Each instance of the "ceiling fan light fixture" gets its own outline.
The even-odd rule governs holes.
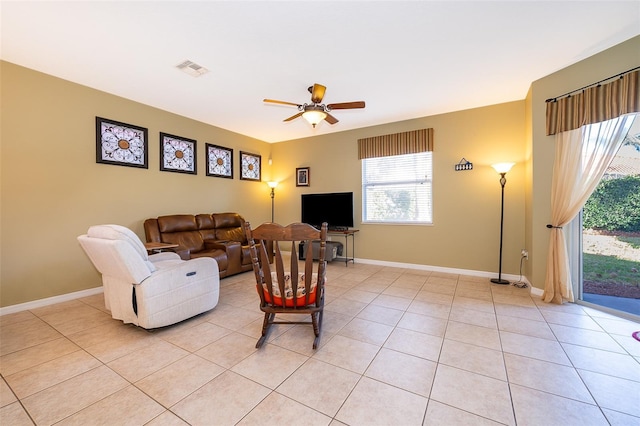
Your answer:
[[[269,99],[264,99],[263,102],[294,106],[298,108],[298,113],[283,120],[283,122],[289,122],[302,116],[314,129],[317,124],[324,120],[331,125],[337,124],[339,120],[330,113],[333,109],[337,109],[341,110],[348,109],[365,108],[365,101],[346,102],[326,104],[321,103],[325,93],[326,87],[317,83],[307,89],[311,94],[311,103],[298,104],[291,102]]]
[[[326,118],[327,115],[321,107],[311,107],[305,111],[302,115],[314,128],[319,123]]]

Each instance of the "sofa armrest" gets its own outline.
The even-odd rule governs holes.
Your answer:
[[[191,250],[182,246],[180,246],[171,250],[178,255],[183,260],[190,260],[191,258]]]
[[[143,224],[145,233],[146,241],[149,242],[162,242],[161,235],[158,227],[158,223],[157,219],[146,219]]]
[[[231,240],[227,241],[223,240],[205,240],[205,248],[210,249],[221,249],[225,251],[227,258],[227,275],[235,274],[241,272],[241,268],[242,246],[240,242]]]

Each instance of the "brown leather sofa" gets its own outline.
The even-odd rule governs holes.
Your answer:
[[[183,259],[191,259],[201,257],[212,257],[217,261],[219,270],[220,278],[252,270],[252,265],[248,243],[243,231],[244,218],[236,213],[214,213],[212,214],[185,214],[162,216],[145,220],[144,227],[147,242],[158,242],[178,244],[180,248],[176,249]]]

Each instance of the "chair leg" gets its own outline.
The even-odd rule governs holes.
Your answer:
[[[322,311],[311,314],[312,323],[315,336],[313,347],[314,350],[317,349],[320,339],[320,335],[322,319]]]
[[[264,316],[262,331],[262,335],[256,344],[256,348],[260,348],[266,339],[269,328],[274,319],[275,315],[276,314],[270,313],[265,313],[265,318]]]
[[[259,349],[265,341],[266,337],[264,334],[263,336],[261,336],[257,343],[255,347]]]

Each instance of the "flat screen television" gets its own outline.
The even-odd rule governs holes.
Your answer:
[[[301,199],[301,222],[309,224],[319,229],[323,222],[327,222],[330,229],[336,230],[341,229],[346,229],[354,226],[353,197],[353,192],[336,193],[302,194]]]

